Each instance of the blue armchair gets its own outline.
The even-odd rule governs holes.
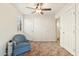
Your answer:
[[[26,52],[30,51],[31,50],[31,46],[29,42],[29,40],[27,40],[27,38],[22,34],[18,34],[13,37],[12,52],[12,55],[15,56],[19,56]]]

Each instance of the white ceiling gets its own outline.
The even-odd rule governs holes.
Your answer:
[[[34,10],[26,8],[27,7],[35,7],[36,5],[36,3],[17,3],[13,4],[21,13],[26,14],[32,14],[32,13]],[[62,3],[44,3],[43,6],[45,8],[52,8],[52,11],[45,11],[44,13],[48,14],[49,13],[55,13],[55,14],[61,10],[66,4]]]

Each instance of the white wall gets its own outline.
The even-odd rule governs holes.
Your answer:
[[[16,10],[18,9],[14,8],[11,4],[0,4],[0,55],[4,55],[5,53],[4,54],[5,50],[5,45],[7,41],[11,39],[13,35],[17,32],[16,20],[17,19],[15,18],[21,14]]]
[[[24,30],[30,38],[30,40],[37,41],[56,41],[56,21],[54,15],[54,14],[38,15],[40,14],[36,15],[37,14],[33,15],[25,15],[24,20]]]

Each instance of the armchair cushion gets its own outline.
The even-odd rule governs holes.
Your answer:
[[[13,48],[16,49],[17,49],[21,47],[21,48],[24,47],[31,45],[30,44],[25,42],[24,43],[20,43],[16,45],[17,46]]]
[[[14,54],[17,56],[22,54],[26,52],[31,50],[31,46],[27,43],[28,44],[24,43],[22,44],[20,44],[16,46],[14,50]]]

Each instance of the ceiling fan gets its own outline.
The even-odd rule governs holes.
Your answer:
[[[42,11],[51,11],[53,9],[49,8],[45,8],[41,7],[43,6],[43,3],[37,3],[35,7],[36,8],[30,7],[25,7],[27,8],[35,10],[31,13],[38,13],[42,15],[45,13]]]

